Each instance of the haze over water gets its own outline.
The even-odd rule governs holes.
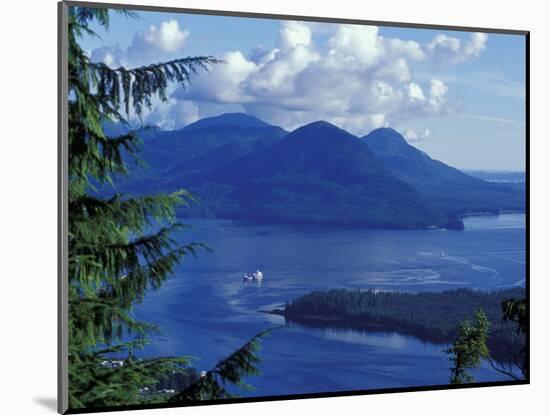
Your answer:
[[[155,337],[155,344],[145,350],[146,355],[191,355],[201,358],[195,365],[200,370],[207,370],[263,329],[286,324],[284,318],[258,312],[284,306],[286,302],[311,291],[338,288],[380,289],[402,291],[439,291],[462,287],[487,291],[525,285],[525,214],[507,214],[499,216],[478,216],[465,219],[466,230],[462,232],[442,230],[418,231],[375,230],[309,225],[272,225],[226,220],[184,220],[193,227],[177,236],[182,243],[194,241],[207,243],[215,253],[200,253],[197,259],[190,258],[177,268],[176,277],[169,280],[160,291],[148,295],[136,311],[137,316],[160,326],[164,334]],[[444,384],[448,383],[450,363],[443,350],[448,346],[421,341],[413,336],[347,329],[320,329],[291,324],[273,332],[263,341],[261,375],[248,380],[257,390],[238,393],[244,396],[256,396]],[[477,381],[506,379],[485,366],[474,373]],[[264,280],[260,283],[243,283],[242,274],[257,269],[264,271]]]

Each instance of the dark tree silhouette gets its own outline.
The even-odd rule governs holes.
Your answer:
[[[175,221],[175,208],[194,199],[183,189],[170,194],[147,195],[136,197],[118,194],[108,198],[97,196],[94,186],[114,185],[117,176],[127,174],[127,156],[137,160],[140,141],[133,131],[116,137],[107,136],[103,128],[106,123],[119,122],[128,126],[126,119],[132,109],[140,117],[145,108],[150,108],[153,95],[165,100],[169,82],[176,82],[185,87],[197,70],[206,70],[218,61],[211,56],[190,57],[129,69],[122,67],[113,69],[102,63],[92,63],[76,41],[84,35],[96,35],[89,26],[94,22],[105,29],[109,27],[109,10],[101,8],[70,7],[68,56],[69,143],[69,230],[68,235],[69,257],[68,279],[69,285],[69,405],[71,409],[136,404],[162,399],[142,393],[164,378],[189,369],[190,358],[185,356],[142,359],[136,358],[136,350],[149,342],[148,335],[156,329],[153,325],[134,319],[132,308],[143,299],[148,289],[159,289],[175,267],[186,255],[193,255],[204,245],[197,243],[180,246],[171,236],[183,226]],[[239,382],[242,375],[254,372],[256,359],[253,354],[257,337],[243,349],[210,374],[232,382]],[[227,395],[221,392],[208,395],[210,399]],[[131,17],[131,13],[122,10],[117,11]]]

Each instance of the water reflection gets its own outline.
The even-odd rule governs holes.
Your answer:
[[[410,346],[411,340],[416,340],[414,337],[401,335],[397,333],[369,332],[370,331],[338,328],[327,328],[323,330],[324,337],[331,340],[341,341],[356,344],[378,347],[384,347],[397,350],[405,350]]]
[[[149,294],[136,309],[137,317],[158,325],[164,333],[142,352],[150,356],[191,355],[200,358],[200,369],[208,369],[264,328],[284,324],[284,318],[258,312],[283,306],[286,302],[311,291],[344,288],[407,291],[438,291],[459,287],[489,290],[525,284],[525,222],[522,215],[506,215],[499,217],[482,217],[466,218],[466,232],[438,231],[389,231],[331,227],[270,225],[221,220],[185,220],[194,228],[177,236],[180,243],[201,241],[213,248],[214,253],[192,258],[177,268],[176,275],[160,291]],[[347,328],[305,327],[290,324],[283,330],[278,330],[263,342],[261,376],[250,381],[258,390],[246,394],[255,396],[374,388],[441,384],[449,381],[449,361],[443,350],[445,345],[424,342],[413,336],[388,332],[357,330]],[[475,373],[478,380],[495,380],[504,378],[485,365]],[[243,272],[260,269],[265,273],[262,282],[242,282]]]

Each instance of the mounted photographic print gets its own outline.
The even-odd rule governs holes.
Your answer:
[[[59,305],[59,412],[74,413],[517,384],[529,383],[528,166],[528,85],[529,33],[520,31],[442,26],[76,2],[59,3],[60,256]]]

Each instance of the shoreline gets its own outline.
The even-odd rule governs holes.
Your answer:
[[[452,339],[448,336],[436,334],[434,330],[424,328],[420,326],[415,326],[387,321],[382,322],[370,320],[360,321],[351,321],[347,320],[342,317],[331,317],[316,315],[307,315],[299,316],[286,313],[284,309],[275,309],[271,310],[261,310],[260,312],[266,314],[277,315],[285,318],[285,322],[296,323],[307,327],[322,328],[345,328],[354,329],[360,331],[374,331],[414,336],[420,340],[436,344],[449,344]]]
[[[384,322],[377,322],[368,320],[361,322],[348,321],[342,318],[330,318],[312,315],[308,316],[297,316],[286,313],[281,309],[268,310],[263,310],[259,312],[272,315],[277,315],[285,319],[285,325],[292,324],[296,324],[306,328],[323,329],[348,329],[363,332],[393,333],[404,336],[411,336],[423,342],[445,347],[449,346],[454,340],[454,335],[444,335],[439,333],[435,330],[416,325],[411,325],[404,323],[397,323],[388,321]],[[501,337],[491,336],[486,343],[493,352],[495,360],[502,363],[512,363],[514,359],[507,355],[507,350],[501,350],[502,342]]]
[[[411,335],[422,341],[438,344],[449,344],[455,339],[458,325],[467,320],[471,320],[476,310],[483,308],[490,322],[491,328],[488,344],[495,359],[505,362],[510,361],[509,347],[517,348],[521,343],[521,339],[516,339],[512,332],[516,329],[509,323],[502,323],[501,308],[502,301],[509,298],[525,298],[525,289],[516,288],[487,292],[464,289],[451,290],[437,293],[429,292],[416,293],[363,291],[344,289],[336,289],[328,291],[316,291],[305,294],[279,307],[269,310],[260,310],[260,312],[283,317],[286,324],[295,323],[306,327],[321,328],[344,328],[367,331],[391,332],[406,335]]]
[[[495,216],[507,215],[512,214],[527,214],[526,210],[503,210],[496,213],[492,212],[477,212],[467,213],[458,216],[459,218],[464,219],[471,217]]]
[[[177,218],[184,222],[189,220],[196,221],[209,220],[230,221],[240,225],[263,226],[270,226],[274,225],[283,226],[301,226],[315,228],[354,229],[352,230],[379,231],[423,231],[446,230],[457,230],[446,227],[446,225],[432,225],[424,227],[379,227],[369,226],[364,224],[336,223],[300,222],[289,222],[269,221],[254,219],[250,219],[239,217],[217,217],[195,216],[177,214]],[[525,210],[505,210],[498,212],[477,212],[461,214],[457,214],[456,218],[463,220],[472,217],[481,217],[498,216],[512,214],[527,214]]]

